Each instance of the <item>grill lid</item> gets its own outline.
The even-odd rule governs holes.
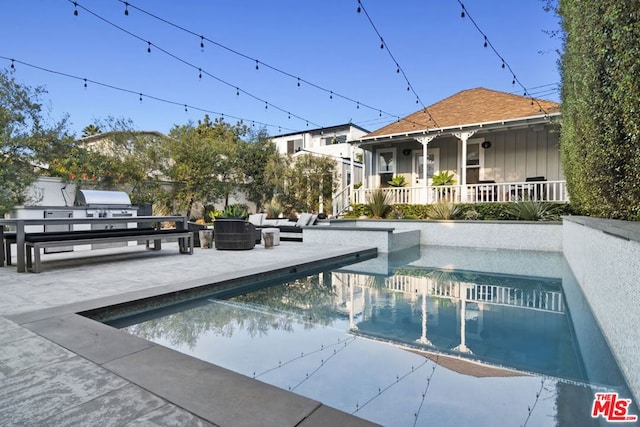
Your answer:
[[[76,197],[76,206],[90,206],[113,207],[128,207],[131,205],[131,201],[127,193],[122,191],[87,190],[79,190]]]

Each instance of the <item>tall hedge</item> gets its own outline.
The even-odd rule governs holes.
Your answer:
[[[580,213],[598,217],[640,220],[640,0],[560,0],[558,9],[566,39],[561,65],[562,79],[562,120],[561,149],[563,165],[572,206]]]

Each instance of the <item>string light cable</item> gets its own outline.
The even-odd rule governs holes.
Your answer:
[[[0,59],[11,61],[12,66],[15,70],[15,63],[41,71],[57,75],[76,80],[82,81],[85,89],[89,83],[106,88],[138,96],[140,101],[144,98],[160,102],[210,114],[229,118],[246,123],[258,124],[259,126],[282,129],[293,131],[297,130],[277,125],[267,123],[256,120],[239,117],[184,103],[170,100],[156,96],[98,81],[87,78],[77,76],[63,72],[50,69],[40,66],[32,64],[12,58],[5,57],[0,55]]]
[[[303,84],[323,92],[333,99],[333,97],[355,104],[357,109],[362,107],[378,113],[380,118],[383,114],[394,118],[394,121],[406,121],[416,125],[422,126],[422,124],[405,119],[401,119],[399,115],[388,112],[380,108],[369,105],[353,98],[322,86],[318,84],[275,66],[269,64],[251,56],[229,47],[206,36],[191,30],[168,20],[124,0],[116,0],[125,5],[125,10],[134,9],[150,17],[191,35],[195,37],[199,40],[200,46],[204,50],[205,42],[209,43],[240,57],[245,59],[256,65],[257,69],[261,66],[294,80],[299,87]]]
[[[456,0],[462,8],[460,15],[461,19],[468,18],[473,25],[483,38],[483,46],[486,48],[490,48],[500,60],[502,69],[506,69],[512,74],[512,85],[518,84],[523,91],[523,96],[531,99],[531,105],[537,104],[540,112],[547,115],[548,113],[542,106],[537,98],[534,98],[532,95],[524,85],[517,77],[513,69],[500,53],[497,50],[491,42],[486,34],[479,26],[473,17],[469,13],[463,2],[460,0]]]
[[[83,6],[79,3],[71,0],[67,0],[77,8],[80,8],[98,19],[131,36],[147,44],[147,50],[150,54],[152,47],[158,50],[172,58],[198,71],[200,76],[204,74],[225,85],[235,90],[237,95],[242,93],[259,102],[265,104],[265,109],[271,107],[283,113],[287,114],[289,118],[294,117],[309,124],[310,123],[319,128],[324,127],[310,120],[294,114],[289,110],[282,108],[247,91],[242,89],[237,85],[228,82],[185,60],[142,37],[126,29],[103,17]],[[129,2],[128,7],[133,7]]]
[[[420,104],[424,113],[428,115],[429,119],[434,125],[435,129],[439,127],[437,123],[424,104],[410,82],[403,68],[399,64],[389,47],[387,42],[386,42],[370,16],[361,0],[357,0],[358,5],[357,12],[359,13],[363,12],[372,27],[379,38],[381,43],[380,48],[386,50],[396,67],[396,72],[402,75],[407,84],[407,90],[413,93],[416,97],[416,103]]]

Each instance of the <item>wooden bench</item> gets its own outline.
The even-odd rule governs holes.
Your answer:
[[[26,255],[27,260],[26,265],[27,269],[35,273],[39,273],[41,262],[40,249],[48,248],[90,244],[124,242],[136,240],[146,241],[146,248],[154,250],[161,250],[161,240],[177,240],[179,244],[179,251],[183,254],[193,254],[193,243],[192,234],[189,230],[171,229],[135,228],[125,229],[89,230],[66,232],[27,233],[25,237]],[[149,244],[153,240],[153,247]],[[10,253],[6,256],[10,260]],[[5,235],[5,240],[8,241]]]

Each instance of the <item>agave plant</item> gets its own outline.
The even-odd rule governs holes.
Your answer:
[[[372,213],[373,218],[384,218],[387,213],[391,207],[389,202],[390,198],[390,194],[382,189],[376,189],[369,194],[367,199],[369,207]]]
[[[452,203],[446,202],[442,202],[431,205],[429,216],[430,219],[443,220],[448,220],[455,219],[459,216],[461,212],[460,208],[456,205]]]
[[[559,219],[555,206],[549,203],[532,201],[533,200],[524,200],[510,204],[507,209],[508,214],[518,220],[533,221],[551,221]]]
[[[456,183],[455,177],[454,173],[447,171],[441,171],[433,175],[432,180],[432,185],[436,186],[451,185],[455,185]]]
[[[245,205],[237,204],[226,205],[220,217],[223,218],[247,219],[248,215],[248,210]]]
[[[405,177],[402,175],[395,175],[389,182],[388,180],[388,185],[392,187],[405,187],[407,184]]]
[[[280,206],[274,203],[271,203],[265,207],[265,210],[268,218],[277,218],[281,215],[282,210]]]

